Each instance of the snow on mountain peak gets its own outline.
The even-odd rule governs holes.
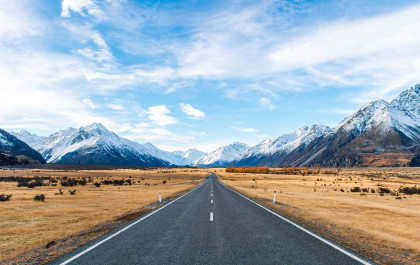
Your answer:
[[[415,86],[408,89],[404,91],[390,103],[392,105],[397,108],[406,113],[407,115],[411,115],[418,119],[420,119],[420,84],[415,85]]]
[[[349,132],[360,134],[365,131],[377,126],[382,123],[385,122],[389,124],[391,121],[389,110],[390,104],[383,100],[379,100],[370,102],[365,105],[354,114],[348,117],[341,122],[333,129],[331,133],[335,133],[339,130],[342,129]]]
[[[248,144],[239,142],[235,142],[229,145],[220,147],[215,150],[211,152],[207,155],[199,159],[194,162],[194,165],[221,165],[225,163],[230,162],[234,160],[240,155],[250,148]]]
[[[306,145],[311,141],[317,137],[329,131],[330,129],[329,127],[324,125],[318,124],[314,124],[309,127],[307,126],[297,129],[294,132],[285,134],[282,135],[273,140],[265,140],[254,146],[250,148],[236,159],[237,161],[248,158],[252,156],[264,156],[272,154],[277,152],[286,153],[290,152],[299,146]]]

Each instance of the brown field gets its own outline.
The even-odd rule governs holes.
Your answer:
[[[0,170],[0,177],[18,176],[23,177],[50,177],[58,180],[57,186],[41,186],[33,188],[23,187],[17,187],[17,182],[0,182],[0,194],[12,194],[10,201],[0,201],[0,263],[5,263],[9,259],[25,253],[18,259],[14,259],[13,262],[20,261],[35,263],[42,263],[46,260],[71,249],[116,227],[109,224],[113,222],[127,222],[150,210],[152,208],[142,208],[158,201],[158,190],[162,192],[162,200],[171,199],[199,185],[209,173],[192,169],[164,169],[136,170],[125,169],[115,170],[33,170]],[[46,249],[45,245],[52,241],[58,241],[78,234],[86,237],[64,249],[60,248],[55,252],[46,253],[47,257],[42,257],[38,260],[32,258],[40,251],[36,248]],[[84,178],[90,180],[85,186],[62,187],[60,183],[66,177],[78,180]],[[93,182],[100,182],[107,179],[112,180],[132,179],[132,185],[125,184],[116,186],[103,184],[99,187],[94,186]],[[32,198],[39,193],[46,196],[45,201],[36,201]],[[71,195],[68,190],[76,190],[75,194]],[[27,252],[33,249],[37,249],[34,253]],[[59,188],[64,193],[59,196]],[[95,225],[97,230],[92,229]]]
[[[420,264],[420,196],[402,194],[398,191],[401,186],[420,187],[420,169],[416,168],[368,169],[341,169],[338,173],[336,169],[320,171],[331,174],[320,173],[315,175],[269,174],[227,173],[220,169],[215,170],[222,183],[252,198],[274,210],[359,253],[381,264]],[[387,188],[392,192],[381,195],[378,191],[381,187]],[[360,192],[349,191],[356,186],[367,190]],[[276,205],[272,202],[274,189],[277,189]]]

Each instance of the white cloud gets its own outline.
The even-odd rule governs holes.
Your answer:
[[[147,111],[148,119],[152,121],[156,124],[161,126],[172,125],[170,124],[175,124],[178,122],[177,119],[167,114],[170,114],[170,110],[164,105],[157,105],[159,106],[149,107]]]
[[[88,105],[91,109],[95,109],[95,105],[93,103],[90,99],[83,99],[83,102]]]
[[[82,16],[85,16],[92,15],[96,17],[100,17],[104,15],[103,11],[99,9],[95,2],[92,0],[63,0],[61,4],[62,8],[61,15],[61,17],[65,17],[67,18],[71,17],[70,11],[72,11],[78,13]]]
[[[44,25],[39,21],[40,19],[33,13],[31,9],[31,5],[30,1],[3,1],[0,5],[0,41],[15,41],[28,36],[33,36],[37,35],[44,30]]]
[[[174,82],[171,86],[164,91],[164,94],[167,94],[175,92],[179,89],[184,88],[188,86],[188,83],[182,82]]]
[[[200,110],[193,107],[189,104],[180,103],[180,109],[192,119],[200,119],[205,117],[205,113],[201,111]]]
[[[155,141],[175,143],[182,143],[184,144],[189,142],[195,138],[188,135],[177,133],[170,131],[165,127],[159,126],[154,125],[156,124],[151,124],[143,122],[134,126],[134,128],[129,129],[127,134],[124,135],[127,139],[134,140],[141,142],[150,141]]]
[[[259,103],[264,107],[270,109],[272,111],[277,108],[275,104],[271,101],[272,100],[266,97],[263,97],[259,99]]]
[[[307,79],[306,83],[312,82],[317,86],[333,85],[338,86],[344,85],[365,86],[367,93],[354,100],[365,102],[377,97],[384,98],[391,92],[408,86],[418,81],[418,74],[420,70],[420,35],[416,33],[420,31],[420,4],[401,11],[360,20],[331,23],[319,27],[315,32],[300,36],[277,47],[269,56],[278,71],[303,71],[307,73],[302,77]]]
[[[257,133],[258,131],[257,129],[253,128],[245,128],[234,126],[231,127],[236,130],[241,132],[252,133]]]
[[[108,104],[107,107],[111,109],[121,111],[125,109],[124,106],[117,104]]]

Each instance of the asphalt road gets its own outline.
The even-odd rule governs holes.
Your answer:
[[[148,215],[133,221],[123,228],[103,236],[55,260],[51,264],[358,264],[370,262],[354,253],[299,226],[263,208],[255,203],[231,190],[218,182],[213,174],[203,184],[194,190],[152,212]]]

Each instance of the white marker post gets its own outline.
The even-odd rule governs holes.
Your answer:
[[[273,202],[275,205],[276,195],[276,188],[274,191],[274,197]]]
[[[161,203],[161,191],[159,189],[159,203]]]

